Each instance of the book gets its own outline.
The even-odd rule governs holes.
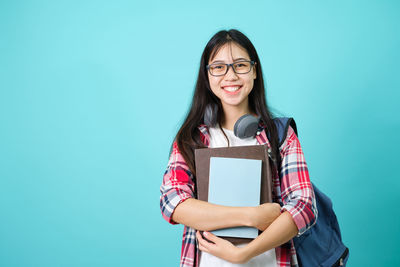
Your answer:
[[[198,200],[209,201],[210,164],[212,158],[248,159],[261,160],[261,178],[259,196],[259,204],[272,202],[272,177],[270,161],[268,155],[268,147],[265,145],[257,145],[253,146],[241,146],[235,147],[213,148],[203,148],[195,150],[195,158],[196,178],[195,176],[196,194]],[[234,236],[236,237],[228,236],[224,238],[236,245],[251,241],[253,238]],[[232,168],[229,165],[227,169]]]
[[[229,158],[217,157],[211,157],[210,160],[209,186],[208,191],[208,202],[220,205],[242,207],[256,206],[260,204],[261,174],[262,160],[250,159]],[[248,238],[256,238],[258,235],[258,229],[249,227],[234,227],[211,231],[212,233],[218,236]]]

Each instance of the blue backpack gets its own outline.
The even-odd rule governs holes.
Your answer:
[[[335,214],[333,210],[330,198],[323,193],[312,183],[315,194],[318,212],[318,217],[316,222],[310,229],[300,236],[293,239],[298,259],[300,266],[306,267],[323,266],[321,267],[345,266],[349,256],[349,249],[342,243],[340,228]],[[293,118],[275,118],[274,121],[278,131],[279,141],[279,148],[286,138],[289,125],[292,127],[297,135],[297,128]]]

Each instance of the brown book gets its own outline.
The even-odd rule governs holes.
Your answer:
[[[197,197],[199,200],[208,201],[209,174],[210,168],[210,158],[213,157],[236,158],[262,160],[261,183],[260,204],[272,202],[272,177],[269,158],[268,155],[268,145],[256,145],[254,146],[242,146],[234,147],[212,148],[195,149],[195,156],[196,178]],[[222,237],[235,245],[250,242],[252,238],[226,237]]]

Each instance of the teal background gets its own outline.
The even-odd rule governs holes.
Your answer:
[[[399,95],[400,2],[383,0],[369,1],[339,1],[0,1],[0,266],[8,267],[15,266],[177,266],[179,262],[182,227],[169,225],[161,217],[159,207],[159,189],[166,166],[171,142],[182,121],[190,103],[202,51],[209,38],[220,29],[238,28],[251,39],[258,51],[267,84],[267,99],[277,114],[295,117],[312,180],[332,198],[341,226],[344,241],[350,248],[349,266],[399,266],[400,217],[398,211],[400,183],[397,171],[398,162],[400,119],[397,111]]]

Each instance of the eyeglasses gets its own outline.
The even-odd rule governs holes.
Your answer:
[[[230,66],[236,74],[245,74],[250,72],[255,63],[254,61],[239,61],[231,64],[218,63],[214,63],[206,66],[212,76],[221,76],[225,75],[228,71]]]

